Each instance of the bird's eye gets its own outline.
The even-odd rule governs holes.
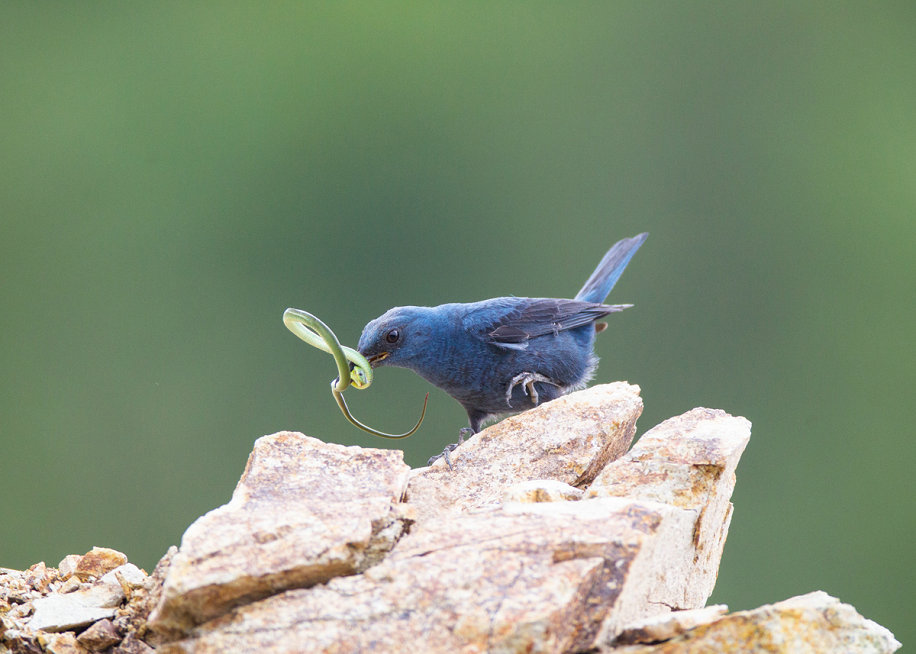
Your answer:
[[[385,339],[388,343],[393,344],[399,340],[400,334],[398,329],[395,328],[388,331],[385,336]]]

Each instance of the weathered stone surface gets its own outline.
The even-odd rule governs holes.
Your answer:
[[[713,590],[732,512],[729,500],[735,484],[735,467],[750,437],[750,424],[745,418],[733,417],[722,411],[698,408],[663,422],[642,436],[630,452],[610,464],[601,472],[587,491],[587,497],[623,497],[663,503],[681,510],[690,517],[690,528],[670,535],[665,544],[671,564],[665,569],[648,570],[640,576],[644,597],[638,604],[646,607],[641,614],[617,612],[609,616],[601,640],[607,643],[629,622],[652,615],[654,607],[689,609],[702,607]]]
[[[337,576],[353,574],[373,564],[398,540],[405,521],[399,502],[405,488],[409,470],[400,451],[368,449],[330,444],[291,431],[258,438],[247,466],[230,502],[198,519],[185,533],[168,569],[160,601],[150,618],[150,626],[166,636],[220,615],[236,605],[258,599],[284,589],[312,586]]]
[[[675,611],[670,613],[653,616],[627,625],[614,641],[614,645],[641,643],[654,643],[671,639],[701,624],[706,624],[726,614],[728,609],[726,605],[713,605],[701,608]]]
[[[407,491],[408,501],[415,506],[419,523],[440,514],[474,510],[486,506],[500,504],[504,490],[526,480],[554,480],[578,487],[588,484],[608,462],[620,456],[627,450],[635,433],[635,424],[643,408],[638,386],[618,382],[593,387],[559,398],[518,415],[510,417],[480,432],[450,454],[454,470],[450,470],[442,458],[431,466],[413,471]]]
[[[98,547],[94,547],[91,551],[82,556],[76,566],[74,573],[80,580],[85,582],[91,578],[100,577],[106,573],[128,562],[126,555],[114,549]]]
[[[294,651],[304,642],[314,652],[422,652],[577,651],[590,646],[606,614],[623,599],[628,571],[646,552],[668,515],[677,518],[681,511],[664,505],[649,506],[616,498],[574,502],[512,504],[475,513],[446,516],[403,538],[384,562],[356,576],[335,579],[322,586],[288,592],[251,604],[193,630],[190,638],[160,648],[164,652]]]
[[[889,630],[861,616],[852,606],[845,604],[821,591],[817,591],[748,611],[742,611],[716,618],[668,641],[656,644],[615,647],[604,647],[599,651],[618,654],[686,654],[767,652],[774,654],[817,654],[831,652],[881,654],[895,652],[901,645]]]
[[[585,491],[556,480],[531,480],[508,487],[503,492],[501,499],[503,503],[510,502],[532,503],[541,502],[572,501],[581,499],[584,495]]]
[[[90,651],[100,651],[117,643],[122,639],[122,635],[118,631],[110,620],[105,619],[93,624],[77,637],[77,642]]]

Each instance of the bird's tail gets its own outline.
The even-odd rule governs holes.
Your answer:
[[[621,240],[611,247],[605,255],[595,270],[575,297],[576,300],[598,303],[602,303],[608,295],[620,277],[632,257],[648,236],[648,233],[643,233],[634,237]]]

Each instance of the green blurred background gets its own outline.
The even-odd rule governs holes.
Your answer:
[[[916,320],[916,2],[892,3],[219,3],[5,3],[0,11],[0,361],[5,379],[0,404],[0,566],[20,568],[103,545],[119,549],[148,570],[196,517],[228,500],[256,437],[288,428],[337,443],[390,447],[344,423],[328,391],[333,362],[290,335],[280,320],[287,305],[311,310],[329,323],[345,343],[355,344],[363,324],[393,305],[468,301],[500,295],[571,296],[613,241],[645,231],[652,233],[609,299],[635,303],[598,339],[599,382],[625,379],[641,385],[646,406],[639,432],[695,406],[722,408],[753,420],[754,435],[738,471],[734,517],[714,600],[738,610],[823,588],[912,643],[916,524],[913,331]],[[405,430],[419,410],[426,383],[404,370],[383,369],[370,392],[348,394],[357,416],[382,429]],[[409,464],[419,465],[453,439],[466,418],[458,404],[434,388],[423,431],[403,444]]]

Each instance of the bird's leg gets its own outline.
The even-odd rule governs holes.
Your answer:
[[[511,381],[508,387],[506,395],[507,404],[511,405],[510,399],[514,387],[521,384],[526,395],[530,397],[533,405],[537,406],[539,402],[539,396],[534,385],[535,382],[541,382],[560,387],[560,384],[540,374],[531,372],[524,372],[515,376]]]
[[[459,446],[463,444],[466,438],[469,438],[475,434],[475,432],[472,428],[468,427],[464,427],[459,430],[459,436],[458,441],[456,445]]]

